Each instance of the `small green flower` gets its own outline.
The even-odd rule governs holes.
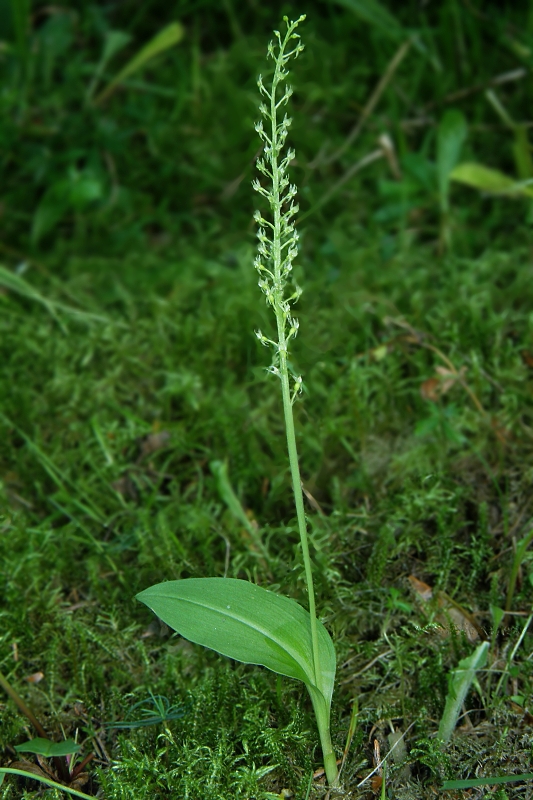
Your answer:
[[[287,103],[293,92],[292,87],[286,85],[279,101],[278,91],[289,75],[286,65],[290,58],[296,58],[303,50],[299,35],[294,31],[305,17],[301,16],[295,23],[284,19],[288,29],[283,39],[278,31],[273,32],[277,40],[269,44],[268,55],[276,62],[270,90],[265,85],[261,76],[257,79],[259,90],[266,102],[261,102],[259,108],[268,129],[268,133],[261,119],[254,127],[264,144],[263,155],[257,162],[258,170],[265,180],[254,179],[253,188],[268,201],[270,219],[266,219],[260,211],[255,211],[254,218],[258,225],[258,249],[254,264],[259,276],[258,284],[275,314],[277,330],[277,341],[267,338],[259,329],[255,334],[262,344],[273,348],[273,362],[267,371],[277,376],[281,384],[289,460],[305,571],[309,604],[311,645],[316,686],[321,688],[308,687],[315,710],[328,782],[334,787],[338,779],[336,760],[330,736],[330,698],[324,703],[325,670],[319,647],[315,600],[301,480],[299,469],[292,407],[302,388],[302,377],[292,373],[289,363],[289,343],[298,334],[299,324],[291,309],[301,295],[301,289],[291,278],[293,263],[298,254],[298,235],[293,221],[299,209],[295,199],[297,192],[296,186],[289,181],[288,168],[295,155],[293,148],[284,149],[291,121],[285,112],[282,120],[278,121],[278,113]]]
[[[260,331],[256,334],[263,345],[272,346],[274,350],[273,363],[269,371],[280,377],[288,366],[288,342],[297,335],[299,324],[297,319],[291,316],[291,305],[296,303],[301,293],[301,288],[289,282],[294,260],[298,254],[298,236],[293,219],[298,211],[298,205],[294,202],[297,192],[296,186],[290,183],[287,173],[290,163],[295,157],[295,151],[290,147],[284,152],[285,141],[291,124],[291,118],[284,114],[283,119],[278,121],[278,111],[286,105],[293,92],[292,86],[285,86],[283,94],[278,100],[278,89],[286,80],[289,74],[285,66],[291,57],[297,58],[304,48],[295,29],[306,16],[302,16],[295,22],[289,23],[286,17],[287,31],[283,40],[279,31],[274,31],[277,41],[269,43],[268,54],[276,63],[270,91],[265,85],[260,75],[257,82],[259,90],[268,102],[260,104],[259,109],[269,128],[268,134],[261,119],[254,126],[264,144],[263,156],[256,161],[259,172],[267,179],[264,186],[257,177],[252,184],[254,189],[269,202],[271,220],[265,219],[259,210],[255,212],[254,218],[258,225],[258,252],[254,265],[259,275],[258,285],[276,314],[278,342],[267,339]],[[291,403],[302,389],[302,377],[293,375],[294,386]]]

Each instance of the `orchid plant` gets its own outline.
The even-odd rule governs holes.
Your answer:
[[[292,120],[284,112],[293,90],[287,83],[289,59],[298,57],[303,49],[297,27],[306,18],[302,16],[292,23],[285,17],[286,31],[283,37],[278,30],[268,48],[268,57],[274,61],[274,74],[268,87],[259,76],[258,85],[262,100],[259,108],[263,119],[254,126],[263,143],[263,154],[256,164],[263,180],[255,179],[252,186],[267,202],[269,209],[268,220],[257,210],[254,216],[258,226],[258,252],[254,265],[259,275],[259,285],[275,315],[277,338],[272,339],[257,331],[259,342],[273,350],[273,361],[268,370],[280,379],[290,467],[305,573],[309,610],[305,609],[295,601],[244,580],[218,577],[185,579],[159,583],[136,595],[166,624],[187,639],[240,662],[264,666],[276,673],[302,681],[308,689],[315,714],[323,753],[325,773],[330,786],[336,785],[338,776],[336,759],[330,737],[330,712],[336,666],[335,650],[330,636],[323,624],[317,619],[312,572],[293,417],[293,404],[302,387],[302,377],[292,374],[289,364],[289,344],[298,332],[298,320],[292,316],[292,307],[302,292],[291,280],[293,263],[298,253],[298,235],[293,221],[299,208],[294,201],[298,189],[289,181],[288,168],[296,153],[284,146]]]

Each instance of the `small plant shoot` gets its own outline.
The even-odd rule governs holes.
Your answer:
[[[294,201],[297,190],[288,179],[288,168],[295,154],[284,146],[291,122],[284,110],[293,90],[285,83],[289,74],[287,63],[302,52],[303,46],[296,30],[304,16],[291,23],[285,16],[286,30],[284,37],[275,30],[275,40],[268,45],[268,57],[274,61],[274,73],[269,89],[259,76],[258,85],[262,98],[260,109],[263,119],[255,125],[264,146],[263,157],[256,162],[263,181],[254,180],[253,187],[269,204],[269,220],[256,210],[254,217],[258,225],[258,254],[254,264],[259,276],[259,285],[275,315],[277,339],[270,339],[258,330],[256,334],[261,343],[272,348],[274,360],[268,370],[280,379],[290,466],[306,579],[309,611],[293,600],[243,580],[227,578],[194,578],[165,582],[152,586],[137,595],[159,618],[185,638],[240,662],[264,666],[276,673],[302,681],[308,689],[316,717],[327,779],[331,786],[337,783],[337,766],[330,735],[330,711],[336,667],[335,651],[329,634],[316,616],[311,564],[296,444],[292,406],[302,387],[302,377],[291,374],[289,366],[289,343],[298,333],[298,322],[292,315],[292,307],[302,291],[290,281],[294,259],[298,253],[298,236],[293,222],[299,208]]]

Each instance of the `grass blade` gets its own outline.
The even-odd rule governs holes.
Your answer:
[[[43,305],[50,314],[61,326],[65,330],[61,324],[57,314],[58,310],[85,322],[96,322],[108,324],[114,323],[110,318],[103,315],[84,311],[76,308],[48,298],[43,295],[21,276],[0,264],[0,286],[27,299],[32,300]],[[124,327],[123,323],[118,323],[120,327]]]
[[[43,776],[40,776],[28,771],[5,767],[0,767],[0,775],[11,774],[16,775],[38,781],[50,787],[69,794],[76,797],[82,798],[85,800],[95,800],[93,795],[88,795],[82,792],[56,782]]]
[[[484,777],[475,779],[455,780],[445,781],[442,786],[442,790],[463,789],[473,788],[478,786],[491,785],[495,785],[522,781],[533,780],[533,773],[527,773],[527,774],[492,777]]]
[[[466,138],[468,129],[464,115],[459,110],[449,109],[445,113],[438,127],[437,136],[437,173],[441,211],[445,214],[449,209],[449,188],[450,176],[459,159],[462,147]]]
[[[533,188],[529,185],[529,181],[520,182],[498,170],[490,168],[478,163],[466,162],[456,166],[450,174],[450,179],[487,193],[497,195],[533,197]]]
[[[483,642],[476,649],[472,655],[461,660],[457,668],[452,670],[449,680],[449,687],[445,707],[439,727],[438,738],[444,743],[448,742],[452,735],[463,703],[475,676],[476,670],[485,666],[489,642]]]
[[[147,43],[126,65],[111,81],[105,89],[95,98],[94,102],[95,106],[101,103],[127,78],[142,67],[156,56],[180,42],[184,35],[184,27],[178,22],[173,22],[166,26]]]

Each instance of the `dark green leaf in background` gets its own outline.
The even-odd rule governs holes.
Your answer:
[[[37,737],[29,741],[15,746],[15,750],[19,753],[29,753],[41,755],[47,757],[59,757],[74,754],[79,752],[82,747],[70,739],[55,743],[50,740],[39,737]]]
[[[453,108],[445,112],[439,125],[437,133],[437,175],[441,208],[443,212],[447,212],[449,205],[449,188],[450,176],[459,159],[462,147],[467,135],[467,125],[463,113]]]
[[[404,28],[395,16],[389,11],[387,7],[376,0],[334,0],[337,4],[342,6],[351,11],[363,20],[368,23],[386,37],[398,39],[405,36],[406,32]]]

